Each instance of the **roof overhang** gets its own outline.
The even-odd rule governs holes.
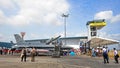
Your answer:
[[[105,46],[106,45],[119,44],[119,41],[110,39],[99,37],[94,37],[89,41],[90,43],[91,48],[92,47]]]

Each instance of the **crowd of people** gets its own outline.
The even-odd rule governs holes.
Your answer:
[[[107,47],[102,47],[104,48],[92,48],[92,52],[91,56],[94,57],[99,56],[103,56],[104,63],[109,63],[109,54],[108,56],[109,52],[109,51]],[[118,59],[119,57],[118,50],[117,52],[116,48],[113,48],[113,52],[115,63],[119,63]]]
[[[108,56],[109,51],[107,47],[102,47],[104,48],[92,48],[92,50],[90,50],[91,56],[94,57],[102,57],[103,56],[104,63],[109,63],[109,54]],[[80,49],[76,49],[66,50],[62,52],[62,55],[65,56],[76,56],[74,55],[80,56],[80,55],[85,53],[85,50],[81,48]],[[19,50],[21,61],[22,63],[23,61],[26,62],[26,61],[28,50],[27,48],[22,48],[20,52]],[[0,48],[0,55],[4,55],[9,54],[14,55],[12,54],[16,51],[14,49]],[[35,57],[37,52],[38,51],[34,48],[30,49],[29,51],[31,58],[31,62],[34,62],[35,61]],[[119,59],[118,61],[119,56],[118,52],[115,47],[114,49],[113,47],[113,51],[115,63],[119,63]]]
[[[18,52],[16,51],[15,50],[15,49],[8,48],[2,47],[0,47],[0,55],[12,54],[12,56],[14,52]]]
[[[31,57],[31,62],[34,62],[35,61],[35,57],[37,53],[36,54],[36,49],[34,48],[30,49],[32,48],[27,49],[29,48],[24,48],[20,49],[10,48],[0,47],[0,55],[9,55],[20,54],[21,62],[23,62],[24,61],[25,63],[29,52]]]
[[[87,50],[86,53],[89,52],[91,53],[89,54],[93,57],[103,57],[103,60],[105,64],[108,63],[109,63],[110,58],[109,60],[109,55],[110,49],[109,51],[108,47],[104,47],[104,46],[101,48],[92,48],[91,50]],[[85,54],[85,49],[81,49],[83,48],[79,49],[76,49],[78,50],[74,49],[70,50],[71,51],[66,51],[62,54],[64,54],[64,56],[70,55],[71,56],[75,56],[75,55],[79,56],[83,54]],[[119,56],[118,52],[115,47],[114,49],[113,47],[113,51],[111,52],[113,55],[115,62],[115,63],[119,63],[119,59],[118,61]]]

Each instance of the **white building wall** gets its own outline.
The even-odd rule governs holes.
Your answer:
[[[86,39],[66,39],[66,45],[80,45],[80,41],[86,42],[88,40]],[[63,45],[64,43],[65,39],[61,40],[63,41]]]

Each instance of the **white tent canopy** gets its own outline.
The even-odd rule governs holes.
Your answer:
[[[119,41],[110,39],[98,37],[93,37],[90,41],[90,45],[91,47],[95,47],[102,46],[115,44],[119,44]]]

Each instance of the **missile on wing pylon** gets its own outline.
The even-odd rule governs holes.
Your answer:
[[[56,40],[60,38],[61,36],[60,35],[54,38],[52,38],[45,43],[48,44],[49,44]]]

